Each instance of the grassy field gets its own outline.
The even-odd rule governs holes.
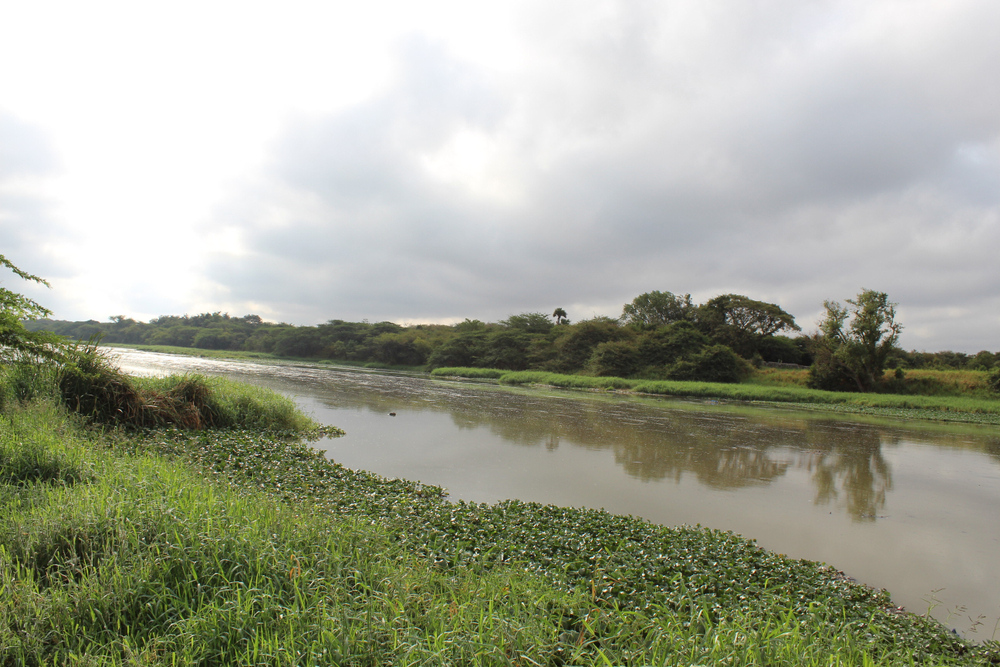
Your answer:
[[[278,407],[284,400],[229,384],[209,384],[209,405],[236,405],[249,424],[194,430],[167,424],[149,428],[101,425],[74,414],[36,387],[36,397],[23,401],[25,383],[4,370],[0,390],[5,398],[0,430],[0,665],[360,665],[473,664],[522,665],[713,664],[754,665],[988,664],[1000,658],[993,645],[970,646],[934,621],[895,610],[886,594],[855,584],[831,568],[770,553],[735,535],[699,527],[665,527],[604,512],[511,501],[494,505],[447,502],[441,489],[344,468],[323,458],[295,434],[316,432],[307,419],[289,420]],[[146,390],[162,391],[178,379]]]

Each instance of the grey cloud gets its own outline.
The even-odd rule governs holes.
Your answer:
[[[17,186],[25,180],[50,175],[58,169],[58,161],[46,136],[34,126],[0,110],[0,231],[1,253],[28,272],[48,278],[66,275],[68,269],[52,259],[45,251],[46,242],[61,231],[51,215],[50,202]],[[16,288],[29,291],[33,289],[22,284]],[[46,295],[40,295],[43,303]],[[40,296],[31,291],[33,297]]]
[[[993,258],[1000,241],[1000,113],[1000,80],[992,74],[1000,50],[989,30],[1000,12],[991,2],[968,2],[935,21],[920,23],[900,14],[900,35],[877,33],[880,4],[788,4],[727,11],[723,4],[617,5],[607,16],[560,17],[536,12],[526,33],[534,58],[531,71],[510,78],[484,73],[417,39],[400,50],[400,77],[386,93],[351,109],[289,125],[258,184],[217,214],[215,224],[244,229],[250,257],[218,256],[209,273],[237,302],[263,302],[308,323],[332,318],[414,320],[472,317],[492,319],[516,312],[574,305],[586,316],[599,312],[617,315],[621,304],[651,288],[693,294],[701,300],[731,290],[779,303],[807,324],[827,299],[844,300],[866,287],[887,291],[911,320],[902,343],[926,349],[995,347],[1000,277]],[[474,129],[503,146],[517,197],[498,201],[434,179],[423,168],[420,156],[441,149],[460,129]],[[963,328],[940,318],[944,306],[966,313]]]

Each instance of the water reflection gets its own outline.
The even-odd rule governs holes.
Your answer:
[[[687,473],[712,489],[729,490],[769,484],[793,467],[806,469],[815,488],[815,503],[843,508],[855,521],[874,521],[879,517],[892,486],[891,467],[882,453],[883,445],[893,446],[900,441],[899,435],[863,425],[813,419],[773,418],[769,421],[755,420],[721,410],[707,413],[684,404],[661,402],[656,406],[620,399],[611,402],[491,391],[479,386],[439,386],[419,397],[396,390],[369,397],[348,391],[321,399],[330,408],[355,407],[382,413],[389,411],[446,411],[457,428],[465,430],[485,428],[508,443],[554,451],[562,446],[612,450],[615,462],[631,477],[644,482],[670,480],[679,484]],[[409,383],[408,378],[396,381],[398,387]]]
[[[870,427],[858,427],[843,429],[838,440],[816,439],[806,460],[806,469],[812,473],[811,478],[816,487],[815,503],[821,505],[835,503],[843,493],[846,510],[855,521],[875,521],[886,504],[886,493],[892,489],[891,469],[883,454],[883,443],[887,435],[891,444],[898,444],[898,437],[873,431]]]

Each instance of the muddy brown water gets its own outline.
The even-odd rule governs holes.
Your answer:
[[[1000,638],[1000,427],[850,418],[825,413],[707,401],[629,397],[586,392],[500,387],[484,383],[441,381],[426,376],[325,366],[264,364],[116,350],[123,371],[153,376],[178,372],[217,374],[270,387],[291,397],[318,421],[342,427],[348,435],[316,443],[334,461],[389,477],[403,477],[446,487],[450,498],[486,502],[512,498],[569,506],[602,508],[668,525],[697,524],[737,532],[776,552],[827,563],[872,586],[889,589],[895,602],[916,613],[930,613],[973,640]]]

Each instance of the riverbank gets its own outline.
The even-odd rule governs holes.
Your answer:
[[[951,396],[925,396],[831,392],[796,386],[643,380],[559,374],[535,371],[510,371],[476,368],[437,368],[430,375],[440,378],[452,377],[495,381],[501,384],[520,385],[539,385],[571,389],[601,390],[653,395],[782,404],[803,408],[891,417],[1000,425],[1000,400]]]
[[[887,595],[853,583],[830,568],[769,553],[738,536],[698,527],[667,528],[629,517],[513,501],[494,505],[447,502],[441,489],[346,469],[323,458],[308,445],[259,421],[256,427],[187,431],[168,426],[144,430],[91,428],[48,400],[8,405],[0,421],[1,544],[0,643],[10,664],[64,663],[85,655],[97,665],[176,660],[185,664],[627,664],[912,664],[989,664],[988,648],[968,645],[935,622],[895,610]]]

